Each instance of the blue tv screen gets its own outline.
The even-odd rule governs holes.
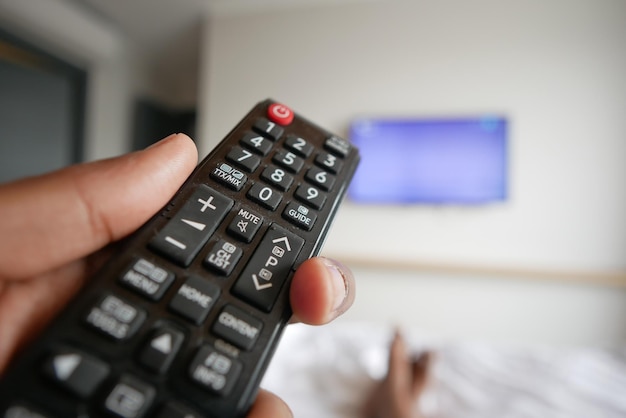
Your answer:
[[[350,139],[360,150],[362,159],[347,193],[353,202],[391,204],[414,203],[437,204],[478,204],[503,201],[507,198],[507,120],[502,117],[474,117],[476,118],[432,119],[358,119],[351,124]]]

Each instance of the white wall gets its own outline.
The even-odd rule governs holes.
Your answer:
[[[344,206],[326,246],[326,253],[343,257],[557,271],[624,273],[626,269],[626,115],[626,3],[619,0],[500,1],[482,0],[471,2],[449,0],[437,2],[374,2],[210,18],[203,42],[199,139],[205,154],[255,102],[269,96],[279,100],[331,130],[345,133],[351,119],[360,115],[428,116],[505,113],[511,120],[511,199],[505,204],[479,208],[390,207]],[[569,343],[626,340],[622,319],[626,297],[624,291],[570,286],[527,282],[526,302],[543,295],[542,316],[557,304],[573,316],[568,319],[582,326],[565,332],[560,324],[536,322],[527,332],[516,331],[521,339]],[[430,298],[409,298],[394,303],[394,292],[417,295],[428,290],[429,281],[393,272],[379,274],[365,272],[359,283],[359,300],[371,303],[381,320],[392,320],[400,313],[404,319],[424,318],[416,303],[423,303],[434,312],[442,309],[447,293],[458,291],[459,284],[495,292],[473,292],[472,298],[454,298],[458,310],[489,304],[490,293],[505,301],[517,301],[519,288],[469,277],[450,281]],[[531,307],[520,303],[505,305],[483,316],[449,319],[446,335],[465,335],[463,329],[475,329],[479,336],[498,338],[497,328],[483,322],[490,316],[523,320]],[[577,308],[582,294],[591,301],[586,307],[608,306],[604,312]],[[353,319],[370,317],[368,308],[361,308]]]
[[[355,265],[354,272],[357,278],[356,298],[353,307],[339,320],[347,323],[362,322],[381,324],[418,332],[422,336],[447,341],[487,341],[505,344],[545,344],[565,347],[578,346],[623,347],[626,342],[626,290],[578,283],[564,284],[556,281],[534,280],[523,277],[505,279],[475,275],[458,275],[438,273],[419,273],[403,270],[392,271],[374,268],[365,269]]]

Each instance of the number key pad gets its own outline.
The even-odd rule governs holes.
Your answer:
[[[329,194],[333,189],[343,165],[343,161],[349,153],[351,145],[346,141],[331,135],[319,144],[317,154],[314,142],[299,135],[287,132],[284,140],[280,139],[285,129],[264,118],[256,118],[251,131],[246,131],[240,143],[244,148],[237,146],[232,148],[226,159],[252,174],[262,166],[259,177],[265,184],[254,181],[245,196],[267,210],[276,211],[283,202],[287,205],[282,211],[282,218],[304,231],[312,230],[318,212],[323,209]],[[292,197],[305,205],[292,203],[290,198],[282,193],[289,191],[295,185]],[[273,151],[270,162],[264,164],[264,159]],[[237,236],[235,228],[231,225],[229,231]],[[252,151],[260,156],[252,155]]]

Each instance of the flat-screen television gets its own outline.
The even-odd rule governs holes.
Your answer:
[[[379,204],[433,204],[472,205],[506,201],[507,194],[507,120],[503,117],[486,116],[466,118],[398,119],[362,118],[352,122],[349,135],[352,142],[361,150],[361,161],[348,192],[348,196],[353,202]]]

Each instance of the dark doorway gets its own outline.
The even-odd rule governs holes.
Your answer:
[[[38,174],[60,168],[83,160],[87,72],[48,53],[0,29],[0,183],[26,176]]]

